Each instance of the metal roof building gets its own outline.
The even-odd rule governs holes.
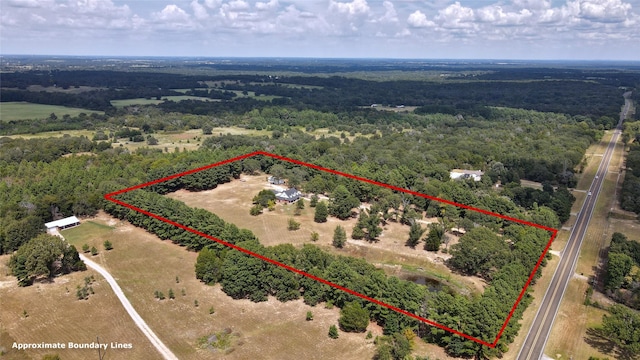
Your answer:
[[[75,216],[70,216],[72,217],[69,217],[50,222],[44,224],[47,229],[59,228],[57,229],[62,230],[80,225],[80,223],[79,219]]]

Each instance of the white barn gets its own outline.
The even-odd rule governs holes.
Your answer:
[[[48,232],[55,230],[62,230],[80,225],[80,223],[79,219],[75,216],[70,216],[72,217],[69,217],[50,222],[46,223],[45,224],[45,228],[46,226]]]

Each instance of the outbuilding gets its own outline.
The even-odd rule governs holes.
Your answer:
[[[72,217],[69,217],[50,222],[44,224],[47,229],[47,232],[49,232],[57,230],[62,230],[74,227],[80,225],[80,223],[79,219],[75,216],[70,216]]]

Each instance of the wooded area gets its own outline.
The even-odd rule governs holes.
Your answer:
[[[106,71],[3,73],[2,101],[28,101],[106,110],[106,115],[50,116],[46,119],[0,121],[0,134],[33,133],[51,130],[90,129],[96,132],[92,140],[85,136],[35,139],[0,137],[0,254],[13,253],[12,265],[23,286],[36,278],[60,273],[48,265],[30,269],[25,260],[44,231],[43,224],[63,215],[93,215],[100,209],[199,253],[195,275],[207,284],[219,283],[231,297],[263,301],[270,295],[284,301],[302,298],[309,306],[322,303],[360,308],[389,335],[380,341],[379,352],[398,355],[405,351],[412,332],[426,341],[442,345],[450,355],[485,358],[500,356],[517,335],[520,317],[532,298],[526,294],[494,350],[337,290],[104,200],[106,193],[255,151],[263,150],[392,185],[555,228],[568,219],[575,198],[570,192],[584,166],[583,154],[616,120],[623,84],[637,82],[636,74],[616,73],[597,81],[584,79],[585,73],[553,71],[554,79],[520,82],[527,70],[486,73],[480,82],[456,81],[431,82],[400,80],[374,81],[343,77],[283,76],[277,82],[265,75],[204,76]],[[119,196],[126,201],[199,230],[492,343],[550,236],[547,232],[456,207],[260,156],[174,179]],[[378,225],[385,221],[398,222],[412,229],[406,246],[437,249],[445,231],[455,226],[466,231],[450,250],[452,257],[448,264],[453,271],[483,277],[489,284],[482,296],[471,297],[448,290],[431,292],[425,287],[393,277],[359,259],[332,255],[310,244],[298,249],[290,245],[263,247],[253,234],[210,213],[161,196],[180,189],[201,191],[255,172],[277,174],[304,192],[328,195],[332,201],[311,202],[319,219],[361,217],[356,228],[364,241],[378,241]],[[171,152],[153,145],[133,151],[112,145],[119,138],[132,140],[171,131],[179,132],[202,128],[204,138],[200,150]],[[637,190],[640,180],[637,140],[631,146],[622,193],[622,207],[631,210],[640,200]],[[218,102],[184,101],[114,109],[109,100],[174,95],[185,93],[223,100]],[[610,261],[622,275],[612,269],[608,284],[612,292],[628,283],[627,258],[612,246]],[[28,91],[28,85],[91,86],[97,89],[75,94]],[[454,168],[484,171],[481,181],[451,180],[449,172]],[[245,130],[267,130],[269,135],[210,134],[212,128],[232,126]],[[369,106],[374,104],[419,106],[414,113],[380,111]],[[422,229],[415,221],[425,216],[438,218],[439,225]],[[344,246],[347,235],[340,226],[334,233],[335,247]],[[541,190],[521,186],[520,179],[542,182]],[[628,141],[639,135],[631,123],[625,131]],[[357,321],[349,321],[343,329],[361,329]],[[371,207],[366,211],[353,211],[363,201]],[[256,93],[256,97],[231,96],[245,91]],[[281,97],[270,100],[256,100],[261,94]],[[209,88],[203,81],[219,82]],[[62,157],[76,152],[86,155]],[[63,269],[73,269],[66,261]]]

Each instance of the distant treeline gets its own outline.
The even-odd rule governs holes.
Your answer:
[[[475,77],[464,81],[452,81],[435,82],[402,80],[392,81],[374,81],[343,77],[241,75],[203,76],[160,73],[103,71],[34,71],[3,74],[3,92],[2,101],[27,101],[45,104],[64,105],[106,111],[111,107],[109,100],[145,97],[157,97],[180,94],[168,89],[191,89],[194,95],[206,87],[203,81],[218,81],[221,88],[206,96],[226,100],[220,103],[188,101],[161,104],[160,107],[168,111],[206,115],[236,114],[271,105],[286,106],[295,109],[310,109],[329,112],[350,111],[372,104],[418,106],[417,113],[429,113],[440,112],[454,114],[485,116],[486,106],[502,106],[587,116],[594,121],[604,116],[615,119],[619,110],[621,91],[616,84],[638,82],[634,74],[611,72],[604,73],[574,72],[580,81],[574,79],[558,80],[552,75],[553,81],[523,81],[479,80]],[[104,89],[73,94],[65,93],[30,93],[25,90],[6,90],[6,88],[25,89],[30,85],[55,86],[66,88],[77,86],[91,86]],[[227,90],[250,91],[260,95],[270,95],[279,97],[270,101],[261,101],[238,99],[230,94]],[[535,77],[539,77],[541,70],[530,73]],[[605,123],[604,127],[611,127],[615,123]],[[312,85],[312,88],[290,85]]]

